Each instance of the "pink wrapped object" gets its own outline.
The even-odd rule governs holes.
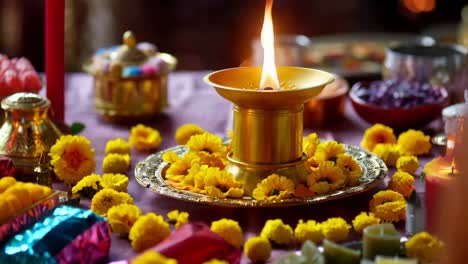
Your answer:
[[[6,176],[13,176],[15,172],[15,168],[12,159],[9,158],[4,156],[0,156],[0,178]]]

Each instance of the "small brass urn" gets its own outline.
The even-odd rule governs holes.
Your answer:
[[[6,98],[1,102],[1,106],[5,113],[5,121],[0,129],[0,154],[8,157],[12,159],[16,170],[16,177],[21,180],[35,182],[43,180],[34,177],[34,169],[41,160],[41,156],[46,157],[51,147],[62,134],[59,130],[48,117],[48,110],[51,102],[37,94],[31,93],[16,93]]]

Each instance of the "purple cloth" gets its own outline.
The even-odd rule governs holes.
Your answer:
[[[176,209],[189,212],[191,221],[200,221],[208,224],[212,221],[225,217],[238,220],[245,233],[245,239],[258,234],[267,219],[281,218],[295,229],[298,219],[313,219],[321,221],[334,216],[342,216],[349,222],[362,211],[368,211],[368,202],[375,190],[348,198],[314,205],[279,208],[250,209],[246,208],[227,208],[190,203],[176,200],[158,195],[139,185],[134,178],[134,169],[136,164],[152,153],[140,153],[132,150],[132,164],[128,173],[129,177],[129,194],[134,198],[135,202],[144,212],[155,212],[165,216],[169,211]],[[174,133],[179,126],[188,123],[196,123],[206,130],[224,136],[231,125],[231,104],[216,93],[214,89],[203,83],[202,77],[209,72],[175,72],[170,75],[169,82],[169,107],[164,114],[149,124],[161,132],[163,139],[161,149],[175,146]],[[102,120],[94,110],[93,101],[93,80],[89,75],[81,74],[68,74],[66,80],[66,123],[81,122],[85,124],[86,128],[82,134],[90,139],[95,149],[98,173],[102,173],[101,166],[104,155],[105,144],[108,140],[120,137],[128,139],[130,126],[108,123]],[[347,144],[359,146],[364,130],[371,126],[356,115],[349,102],[346,103],[346,119],[333,129],[304,129],[304,133],[316,132],[322,140],[337,140]],[[111,261],[131,258],[136,255],[128,240],[113,234],[110,255]],[[422,187],[418,178],[416,184],[416,190],[421,193]],[[280,250],[273,250],[272,257],[278,256],[284,252]],[[243,256],[242,263],[248,263],[247,257]],[[421,159],[422,163],[427,161],[428,157]]]

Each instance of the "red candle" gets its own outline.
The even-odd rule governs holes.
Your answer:
[[[436,221],[439,215],[439,211],[441,208],[440,199],[442,195],[446,191],[450,184],[455,178],[454,176],[456,172],[453,160],[448,159],[445,157],[438,157],[433,160],[424,167],[425,177],[426,199],[426,222],[428,230],[434,232],[437,227]]]
[[[65,5],[64,0],[46,0],[45,9],[46,26],[45,33],[45,50],[46,72],[46,81],[47,87],[46,91],[47,97],[51,102],[52,115],[53,119],[64,122],[64,73],[64,11]]]

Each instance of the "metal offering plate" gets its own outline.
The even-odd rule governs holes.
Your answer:
[[[191,202],[230,207],[271,207],[280,206],[280,207],[312,204],[339,199],[355,195],[364,192],[377,186],[383,181],[388,172],[386,165],[380,158],[355,146],[345,145],[346,152],[354,157],[358,162],[362,169],[363,173],[358,186],[347,187],[327,194],[304,198],[292,198],[275,201],[257,201],[250,197],[246,197],[238,199],[234,198],[215,198],[202,194],[175,188],[165,182],[165,172],[169,164],[162,159],[162,155],[166,152],[173,151],[180,156],[184,155],[187,151],[186,146],[178,146],[164,150],[149,156],[145,159],[137,164],[135,171],[135,177],[137,182],[144,187],[158,194],[177,199]]]

